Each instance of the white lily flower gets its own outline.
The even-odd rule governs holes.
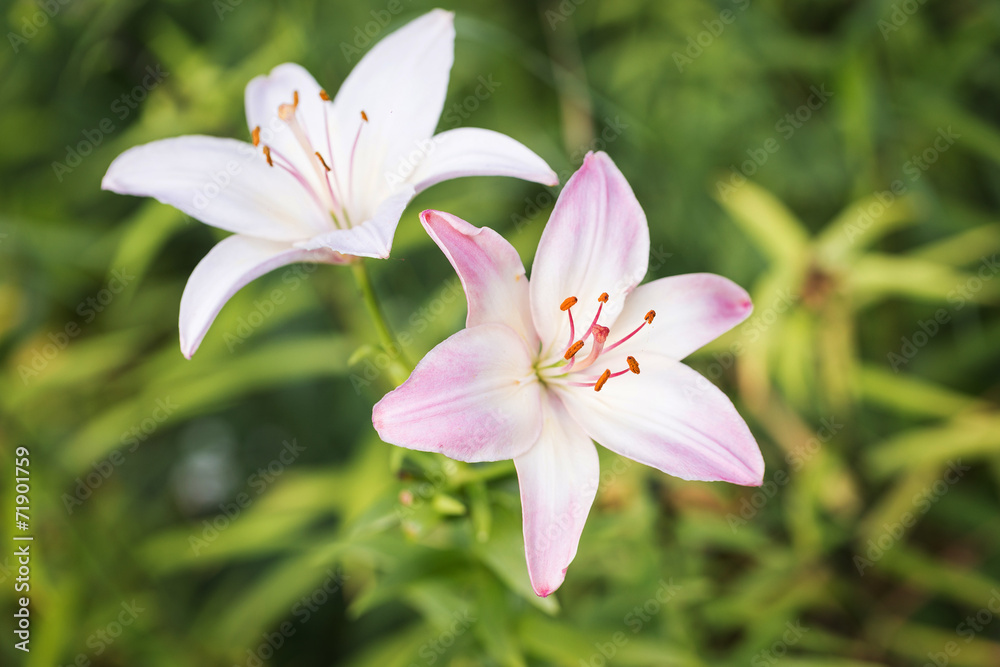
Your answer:
[[[209,136],[185,136],[153,142],[127,150],[111,164],[101,188],[123,194],[151,196],[213,226],[235,233],[215,246],[194,270],[181,297],[180,338],[182,353],[190,359],[225,302],[250,281],[278,267],[296,262],[347,263],[358,257],[388,258],[397,223],[410,200],[426,187],[451,178],[478,175],[506,175],[549,185],[558,184],[557,176],[539,156],[508,136],[481,128],[460,128],[433,135],[443,108],[454,51],[454,14],[437,9],[404,26],[371,49],[350,74],[333,100],[303,67],[288,62],[249,82],[244,98],[253,143]]]

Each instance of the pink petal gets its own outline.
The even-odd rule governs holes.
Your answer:
[[[467,328],[488,322],[505,324],[515,330],[533,350],[538,344],[530,313],[528,279],[517,251],[502,237],[490,228],[478,228],[453,215],[433,210],[426,210],[419,216],[423,225],[454,267],[463,285],[468,301]]]
[[[320,151],[329,159],[326,143],[327,129],[320,92],[321,87],[307,70],[295,63],[285,63],[272,69],[268,75],[257,76],[248,83],[245,90],[245,104],[248,126],[251,133],[256,126],[261,128],[261,143],[275,149],[283,156],[294,163],[299,172],[316,188],[320,191],[326,187],[319,179],[313,166],[313,156],[304,150],[287,123],[278,116],[279,106],[293,103],[295,92],[299,94],[299,104],[295,111],[295,117],[314,145],[314,150]]]
[[[497,324],[485,324],[458,332],[430,351],[417,366],[406,382],[383,398],[373,409],[373,425],[384,442],[420,451],[438,452],[457,460],[472,462],[510,459],[524,452],[536,442],[541,428],[540,386],[534,375],[531,356],[522,339],[508,326]]]
[[[348,255],[385,259],[389,257],[396,228],[407,205],[414,195],[412,187],[406,188],[382,201],[371,218],[360,225],[347,229],[334,230],[296,244],[297,247],[309,250],[324,248]]]
[[[342,184],[352,190],[351,216],[370,214],[370,203],[390,194],[396,188],[392,177],[410,155],[420,156],[426,143],[433,134],[442,111],[454,56],[454,13],[436,9],[414,20],[382,39],[371,48],[354,68],[337,93],[331,108],[331,129],[334,133],[335,171],[339,171]],[[351,149],[358,136],[357,150]],[[348,165],[354,176],[347,177]],[[368,120],[362,123],[362,111]]]
[[[656,313],[652,325],[645,325],[642,330],[615,350],[620,354],[640,356],[647,350],[679,360],[705,345],[745,320],[753,310],[751,299],[744,289],[728,279],[714,274],[700,273],[667,277],[639,286],[627,297],[623,311],[619,316],[608,338],[609,345],[627,335],[644,322],[645,315],[652,309]]]
[[[581,168],[570,178],[557,201],[551,217],[542,235],[532,269],[530,288],[532,315],[546,354],[567,345],[569,333],[568,318],[558,307],[567,298],[575,295],[580,301],[573,311],[578,324],[586,328],[596,312],[599,296],[606,291],[611,297],[602,309],[601,325],[610,326],[624,306],[624,298],[644,277],[648,265],[649,233],[645,216],[626,179],[604,152],[588,153]]]
[[[760,451],[749,429],[727,396],[708,380],[680,362],[655,353],[637,357],[641,372],[638,376],[630,373],[609,380],[599,393],[590,388],[575,387],[559,390],[568,411],[595,441],[617,453],[682,479],[731,482],[737,484],[754,486],[762,484],[764,464]],[[627,367],[622,357],[621,368]]]
[[[418,192],[437,183],[454,178],[469,176],[508,176],[552,186],[558,185],[558,176],[539,156],[514,139],[498,132],[475,128],[457,128],[434,136],[424,158],[410,178]]]
[[[179,324],[181,350],[185,357],[191,358],[223,305],[240,289],[252,280],[281,266],[297,262],[342,263],[346,258],[328,251],[308,251],[295,248],[286,243],[264,240],[241,235],[233,235],[219,242],[202,260],[195,268],[188,281],[181,299]]]
[[[537,442],[530,450],[514,459],[519,481],[523,516],[523,528],[527,563],[530,580],[537,595],[545,598],[562,584],[568,567],[575,557],[579,541],[599,484],[599,461],[596,449],[588,436],[569,416],[558,398],[550,393],[544,401],[542,432]]]
[[[102,188],[122,194],[152,197],[210,225],[229,231],[277,241],[291,241],[307,238],[330,226],[330,216],[292,176],[280,169],[269,167],[262,155],[249,144],[237,140],[203,136],[183,136],[154,142],[128,149],[112,162],[102,182]]]

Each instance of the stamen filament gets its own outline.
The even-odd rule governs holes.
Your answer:
[[[333,203],[335,221],[338,227],[349,227],[350,225],[338,200],[343,198],[343,194],[336,171],[331,167],[326,175],[327,188]],[[332,166],[334,163],[334,158],[330,133],[330,128],[327,105],[323,105],[324,123],[328,153]],[[325,90],[321,90],[320,97],[325,101],[329,101],[330,97]],[[341,216],[345,217],[343,225],[340,220]],[[338,195],[333,195],[335,189]],[[330,178],[332,174],[332,184]]]
[[[608,294],[605,292],[598,296],[599,306],[590,327],[581,339],[584,340],[599,326],[597,323],[600,317],[604,305],[608,300]]]
[[[348,167],[349,171],[348,178],[348,194],[353,195],[354,160],[362,129],[368,121],[368,117],[363,109],[361,113],[362,122],[357,131],[349,157],[349,163]]]
[[[297,170],[292,162],[280,152],[265,145],[264,152],[270,166],[277,166],[283,169],[296,179],[310,195],[321,208],[326,207],[316,192],[301,173]],[[272,158],[276,158],[281,161],[275,162]]]
[[[641,324],[634,330],[623,338],[606,348],[607,352],[614,349],[632,337],[642,329],[647,323],[651,324],[655,316],[655,310],[649,310],[644,318],[644,322]]]

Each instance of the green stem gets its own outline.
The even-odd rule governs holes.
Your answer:
[[[359,258],[351,264],[355,280],[372,322],[375,328],[379,343],[383,350],[393,361],[389,369],[395,384],[401,384],[412,369],[400,345],[397,343],[376,295],[367,269],[366,260]]]

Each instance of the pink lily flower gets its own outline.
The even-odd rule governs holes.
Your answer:
[[[528,572],[534,591],[543,598],[559,587],[573,558],[600,479],[596,442],[621,455],[685,480],[719,480],[744,485],[761,485],[765,463],[752,434],[726,395],[680,360],[744,320],[753,309],[746,291],[727,279],[710,273],[666,277],[638,287],[648,265],[649,233],[646,218],[627,181],[606,153],[590,153],[561,193],[539,243],[530,281],[514,248],[490,228],[478,228],[450,214],[425,210],[420,220],[457,271],[468,297],[467,327],[439,344],[419,363],[407,381],[373,407],[373,424],[384,442],[471,462],[513,459],[519,479]]]
[[[552,186],[558,183],[557,176],[539,156],[508,136],[481,128],[457,128],[433,135],[442,111],[454,55],[453,13],[437,9],[411,22],[377,44],[361,60],[332,99],[303,67],[288,62],[249,82],[244,98],[252,143],[210,136],[185,136],[157,141],[128,150],[111,163],[101,188],[123,194],[151,196],[213,226],[235,233],[217,244],[193,271],[181,299],[179,328],[182,353],[190,359],[225,302],[248,282],[278,267],[296,262],[347,263],[358,257],[388,258],[397,223],[410,200],[425,188],[451,178],[478,175],[507,175]]]

